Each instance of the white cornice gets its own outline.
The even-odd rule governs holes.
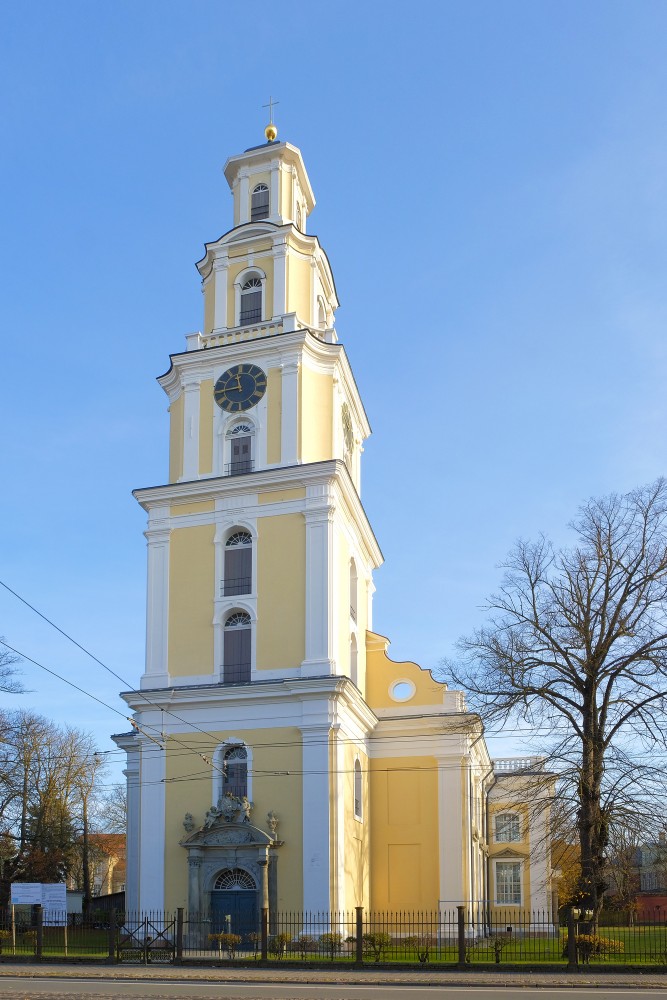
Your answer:
[[[317,485],[325,488],[325,494],[331,489],[334,500],[337,493],[359,527],[360,539],[366,549],[366,557],[375,569],[383,562],[382,554],[345,463],[339,460],[268,469],[239,476],[217,477],[162,485],[134,490],[133,495],[148,513],[157,504],[177,502],[192,502],[210,499],[230,498],[260,492],[266,489],[287,489],[311,487]]]

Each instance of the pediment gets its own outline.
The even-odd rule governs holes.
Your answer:
[[[524,854],[521,852],[511,848],[506,848],[501,851],[493,854],[493,859],[496,860],[500,859],[523,860]]]
[[[228,846],[242,846],[246,847],[275,846],[277,842],[268,834],[256,827],[248,823],[242,823],[230,822],[220,819],[208,828],[201,828],[182,840],[180,845],[187,849]]]

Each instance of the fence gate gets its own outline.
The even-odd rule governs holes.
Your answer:
[[[118,934],[117,957],[119,962],[132,962],[146,964],[166,964],[174,962],[176,943],[176,918],[171,919],[161,916],[145,916],[135,919],[127,917]]]

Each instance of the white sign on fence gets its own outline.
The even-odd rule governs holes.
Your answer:
[[[11,883],[11,904],[16,905],[29,904],[33,905],[42,903],[42,883]]]
[[[46,926],[59,926],[67,923],[67,896],[65,883],[12,883],[11,888],[11,905],[30,905],[41,904],[44,911],[43,921]]]

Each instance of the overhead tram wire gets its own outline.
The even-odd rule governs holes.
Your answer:
[[[168,709],[163,708],[150,701],[140,690],[135,690],[130,682],[107,665],[85,647],[9,586],[4,581],[0,580],[0,585],[48,624],[110,674],[137,694],[145,701],[148,706],[172,717],[184,725],[194,729],[213,740],[217,744],[217,738],[212,734],[202,729],[195,724],[187,721]],[[129,716],[124,716],[131,725],[137,726]],[[150,729],[156,727],[146,726]],[[207,762],[214,766],[213,762]]]
[[[131,718],[85,689],[64,677],[60,674],[0,639],[0,644],[23,659],[33,664],[101,705],[122,718],[148,739],[158,744],[158,740],[149,733],[144,731],[152,729],[162,738],[163,734],[157,727],[148,724],[144,727],[140,726]],[[217,764],[198,750],[188,747],[176,737],[170,734],[170,739],[182,746],[187,753],[197,755],[208,765],[215,768],[223,774],[225,773],[224,767],[220,768]]]

